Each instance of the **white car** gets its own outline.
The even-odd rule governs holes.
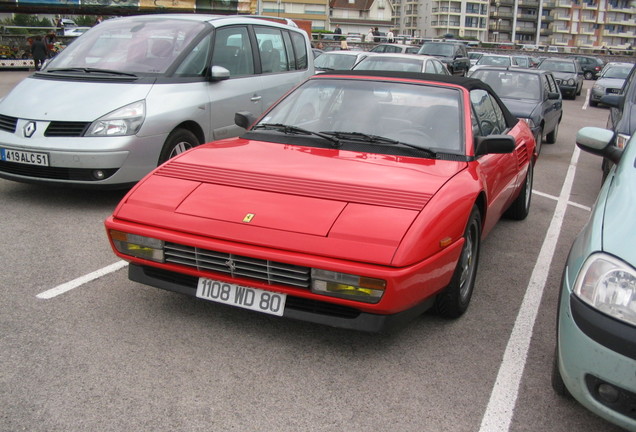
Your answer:
[[[515,57],[510,55],[490,54],[483,54],[478,60],[469,70],[467,76],[471,75],[473,71],[482,66],[486,66],[511,67],[517,67],[519,66]]]
[[[92,27],[73,27],[69,28],[65,28],[64,31],[64,36],[77,37],[81,35],[90,29]]]
[[[407,54],[374,54],[359,62],[352,70],[376,70],[414,72],[422,72],[434,74],[450,75],[449,71],[443,63],[438,59],[431,56]]]

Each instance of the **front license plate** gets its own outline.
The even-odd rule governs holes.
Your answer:
[[[279,316],[283,316],[286,298],[286,294],[276,293],[259,289],[246,287],[234,284],[203,278],[199,278],[196,295],[199,298],[265,313]]]
[[[49,166],[48,154],[43,153],[15,150],[0,148],[0,160],[8,162],[12,162],[32,165],[45,166]]]

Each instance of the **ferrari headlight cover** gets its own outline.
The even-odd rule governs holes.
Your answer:
[[[386,288],[386,281],[379,279],[372,278],[318,269],[312,269],[311,277],[312,279],[311,289],[313,293],[359,301],[369,303],[375,303],[379,302]]]
[[[525,122],[531,129],[535,127],[535,124],[532,119],[528,118],[520,117],[519,119]]]
[[[141,100],[122,107],[102,117],[91,124],[86,133],[86,136],[103,136],[108,137],[133,135],[138,132],[145,118],[145,102]]]
[[[158,262],[164,262],[164,241],[157,239],[123,232],[116,230],[110,230],[109,234],[117,251],[123,254]]]
[[[587,259],[577,277],[573,291],[576,296],[594,308],[614,318],[636,326],[636,269],[619,259],[604,253],[595,253]]]

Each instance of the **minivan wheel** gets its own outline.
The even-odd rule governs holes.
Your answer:
[[[200,143],[197,137],[191,132],[185,129],[176,129],[170,133],[161,151],[158,163],[159,165],[181,153],[199,145]]]

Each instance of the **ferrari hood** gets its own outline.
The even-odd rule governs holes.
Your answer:
[[[334,149],[320,149],[237,139],[231,139],[201,146],[166,163],[143,180],[126,198],[115,213],[115,217],[154,226],[223,240],[304,252],[318,253],[347,259],[368,261],[373,257],[383,263],[389,262],[401,240],[415,219],[431,198],[448,180],[466,166],[465,162],[442,161],[353,152]]]

